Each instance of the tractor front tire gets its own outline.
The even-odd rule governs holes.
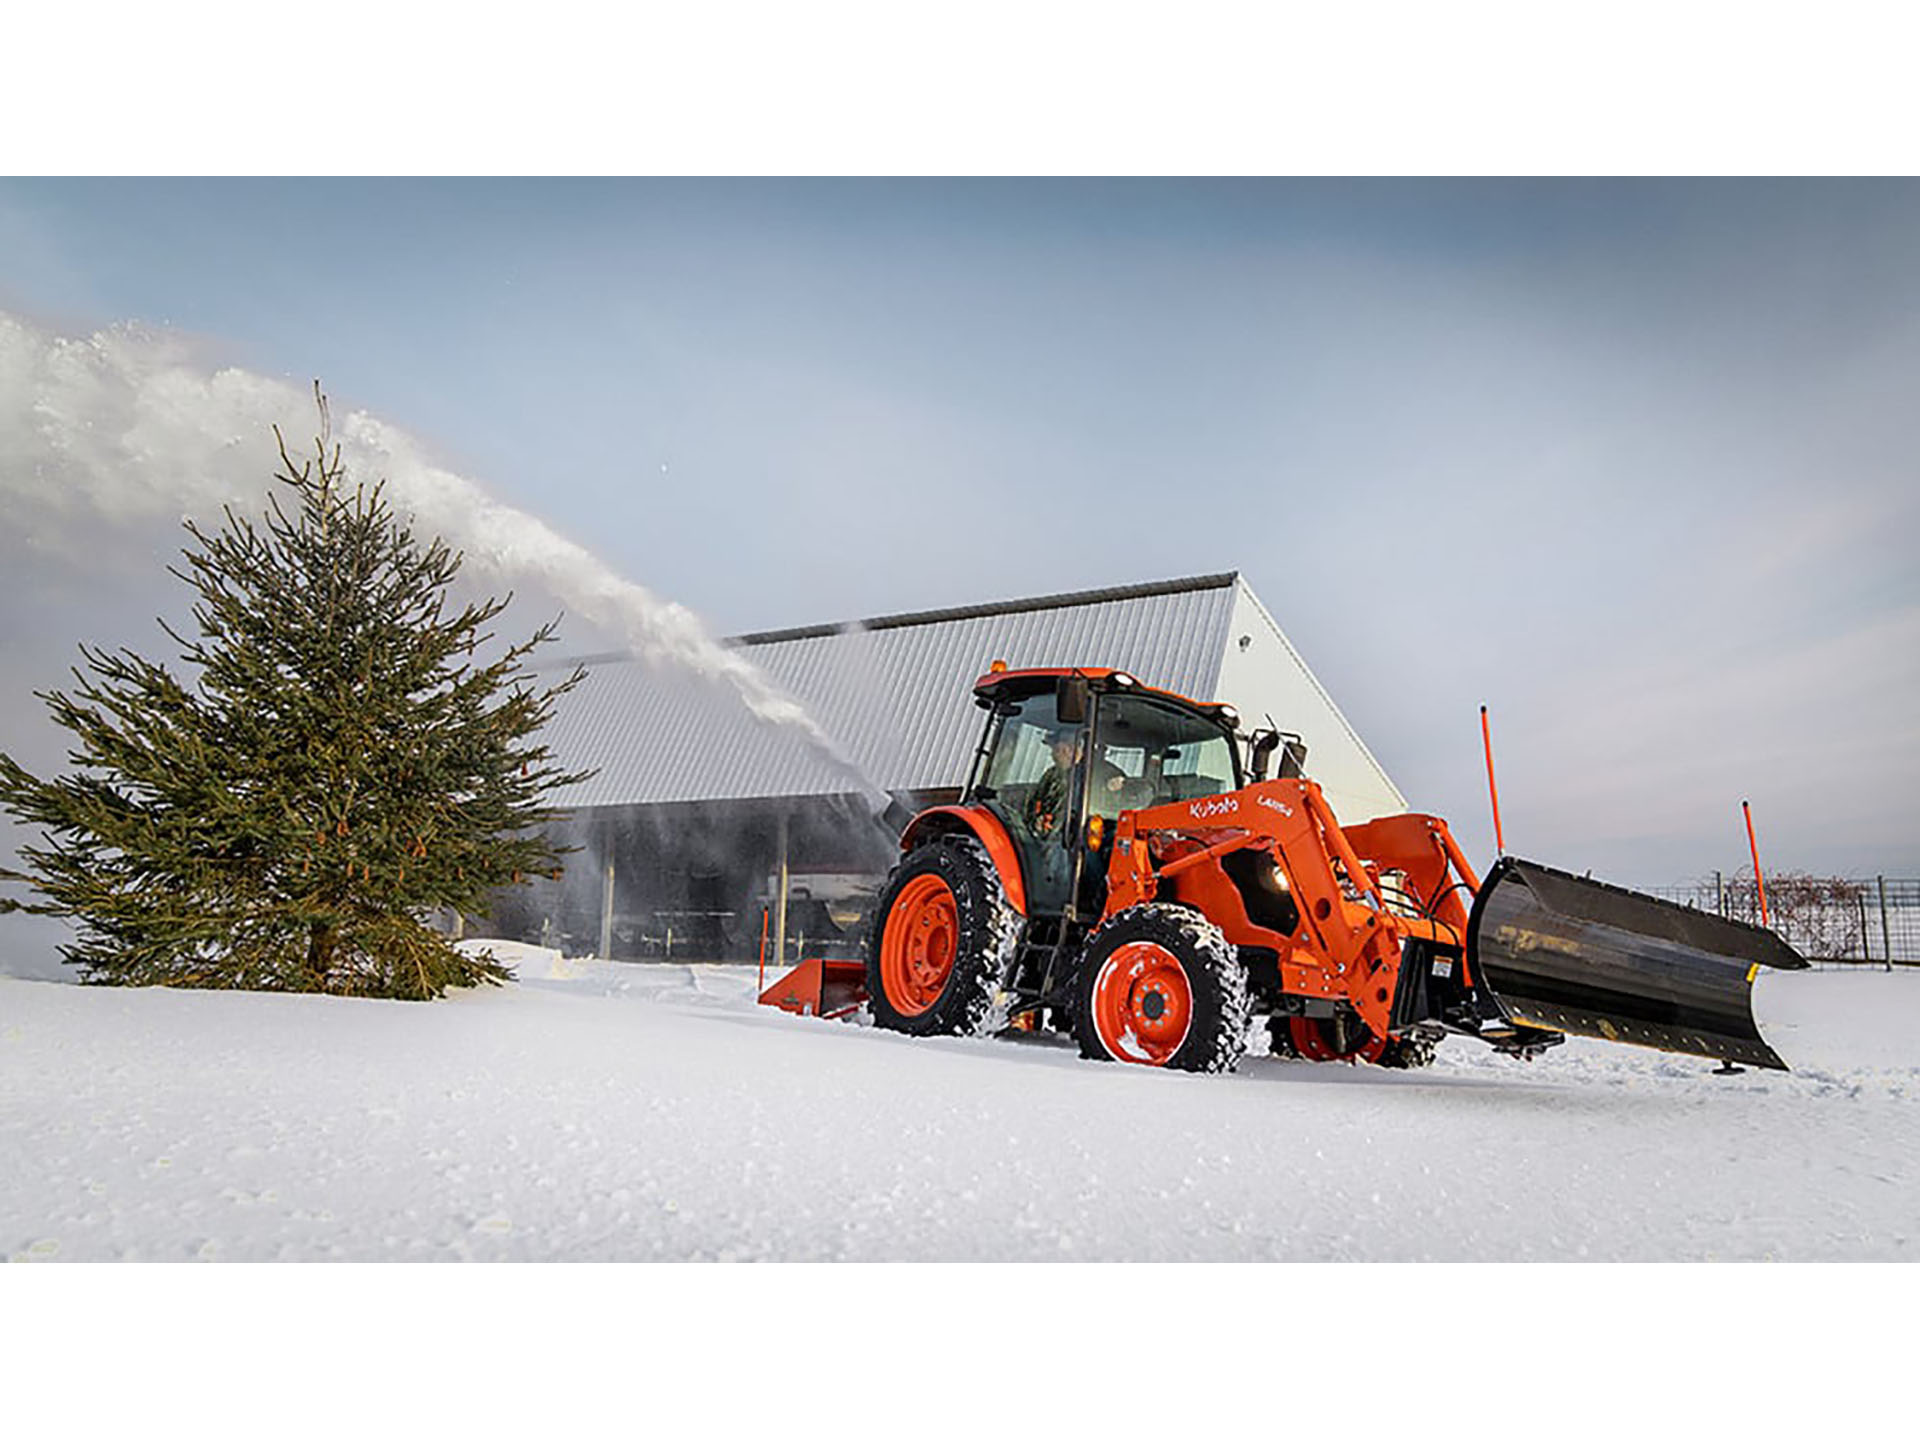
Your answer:
[[[1003,1018],[996,1004],[1007,981],[1023,925],[984,846],[971,836],[945,835],[917,847],[896,865],[877,901],[868,950],[866,975],[870,1011],[877,1027],[918,1036],[990,1033]]]
[[[1113,915],[1091,936],[1080,971],[1075,1012],[1082,1056],[1198,1072],[1229,1072],[1245,1051],[1251,1015],[1246,973],[1222,931],[1193,910],[1166,904],[1142,904]]]

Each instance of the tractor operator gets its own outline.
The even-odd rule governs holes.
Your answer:
[[[1078,757],[1078,738],[1072,732],[1061,732],[1052,739],[1053,766],[1041,776],[1030,795],[1026,807],[1027,826],[1037,836],[1043,837],[1055,832],[1071,794],[1074,767]],[[1103,756],[1094,763],[1092,811],[1111,819],[1119,815],[1120,795],[1127,778],[1124,771]]]
[[[1078,738],[1073,732],[1064,731],[1055,735],[1051,741],[1053,764],[1038,780],[1027,801],[1024,814],[1029,828],[1038,838],[1050,835],[1056,828],[1066,808],[1071,791],[1071,782],[1078,751]]]

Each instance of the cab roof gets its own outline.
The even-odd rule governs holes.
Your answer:
[[[1009,669],[992,670],[976,679],[973,690],[977,704],[986,707],[998,699],[1024,698],[1052,688],[1060,679],[1076,676],[1086,679],[1093,691],[1101,693],[1129,691],[1154,695],[1229,724],[1238,724],[1238,711],[1223,702],[1202,701],[1142,682],[1128,672],[1109,667],[1074,667]]]

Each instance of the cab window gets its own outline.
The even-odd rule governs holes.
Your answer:
[[[1226,728],[1212,720],[1144,696],[1111,693],[1101,697],[1094,735],[1090,811],[1112,818],[1122,811],[1220,794],[1240,786],[1236,749]]]
[[[1077,736],[1077,727],[1063,725],[1057,720],[1054,694],[1050,690],[1010,705],[986,769],[984,784],[1003,799],[1011,792],[1016,797],[1037,783],[1054,762],[1054,745],[1064,737],[1070,740]]]

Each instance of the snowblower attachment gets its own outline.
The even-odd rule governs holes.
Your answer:
[[[795,1014],[839,1018],[852,1013],[867,1000],[865,962],[815,958],[802,962],[759,996],[759,1004],[772,1005]]]
[[[1476,897],[1467,929],[1467,951],[1482,982],[1514,1020],[1579,1035],[1785,1070],[1787,1065],[1760,1035],[1751,1010],[1752,983],[1760,968],[1805,969],[1808,963],[1774,932],[1507,856],[1494,864]]]

